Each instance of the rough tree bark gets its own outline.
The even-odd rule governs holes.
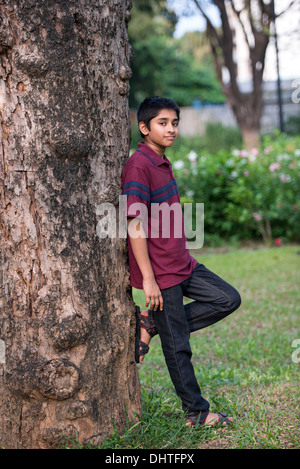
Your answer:
[[[130,17],[131,0],[71,0],[64,2],[57,0],[1,0],[0,5],[0,96],[1,115],[0,184],[0,445],[9,448],[55,448],[61,445],[64,437],[80,439],[83,443],[97,444],[113,431],[113,422],[121,429],[126,418],[140,412],[140,389],[134,357],[134,307],[128,284],[126,239],[100,239],[95,231],[99,220],[97,208],[101,202],[110,202],[117,207],[121,191],[120,176],[128,155],[129,143],[128,80],[130,76],[130,49],[127,36],[127,23]]]

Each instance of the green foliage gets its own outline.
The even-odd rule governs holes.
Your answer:
[[[182,201],[191,200],[195,203],[204,203],[205,211],[205,243],[218,244],[249,239],[256,239],[262,237],[265,242],[269,243],[273,242],[300,241],[300,186],[299,182],[300,164],[300,138],[278,133],[270,137],[265,137],[260,148],[249,152],[241,148],[232,150],[222,149],[215,152],[209,152],[201,146],[191,146],[191,142],[182,140],[167,152],[173,164],[173,169],[177,182]]]
[[[195,33],[191,35],[187,35],[180,39],[174,39],[173,34],[177,19],[175,14],[167,5],[166,1],[154,2],[145,2],[141,0],[135,0],[132,12],[132,18],[129,24],[129,39],[132,46],[134,55],[131,63],[132,75],[130,82],[130,88],[129,103],[131,108],[137,108],[142,100],[149,96],[166,96],[174,100],[181,106],[192,106],[195,99],[205,102],[216,103],[224,102],[224,96],[217,81],[210,55],[201,33]]]
[[[156,36],[160,35],[172,37],[174,32],[177,19],[175,12],[169,8],[166,0],[133,0],[133,7],[131,11],[131,19],[129,25],[129,36],[130,42],[138,42],[139,40],[143,40],[151,36]]]
[[[298,116],[293,116],[289,117],[285,123],[285,132],[289,134],[290,135],[299,135],[300,133],[300,115]]]

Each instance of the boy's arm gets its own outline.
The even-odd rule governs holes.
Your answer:
[[[143,280],[143,289],[145,294],[146,300],[146,304],[145,306],[156,311],[158,308],[163,309],[163,300],[160,289],[156,281],[153,271],[151,263],[149,257],[147,244],[146,237],[140,236],[136,238],[130,237],[130,234],[128,233],[133,253],[140,270],[142,274]],[[141,220],[135,219],[136,226],[135,227],[135,232],[141,230],[141,234],[145,234],[144,233]],[[127,227],[133,219],[131,218],[127,218]]]

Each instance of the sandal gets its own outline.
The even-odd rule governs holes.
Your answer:
[[[205,421],[209,413],[209,411],[203,411],[205,412],[187,414],[186,420],[190,422],[191,422],[191,427],[193,427],[198,425],[202,425],[221,426],[219,425],[227,426],[233,423],[230,421],[226,414],[222,412],[217,413],[218,417],[217,421],[215,423],[209,424],[205,424]],[[225,421],[226,425],[223,425]]]
[[[152,310],[148,310],[148,317],[145,316],[138,312],[139,326],[144,328],[149,334],[151,337],[152,338],[159,333],[158,332],[158,331],[153,318],[153,314]]]
[[[148,317],[144,316],[140,313],[140,309],[139,306],[136,306],[135,315],[136,313],[136,322],[135,345],[135,359],[136,363],[140,363],[139,358],[140,355],[146,355],[149,351],[149,346],[141,340],[140,328],[143,327],[150,334],[151,338],[158,334],[156,326],[154,322],[152,311],[148,310]]]

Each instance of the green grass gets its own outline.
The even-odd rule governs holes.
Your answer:
[[[292,361],[292,341],[300,338],[299,322],[300,314],[300,247],[288,247],[240,250],[219,254],[199,253],[198,260],[237,288],[243,300],[240,309],[221,322],[191,335],[191,342],[195,371],[201,387],[203,396],[211,402],[211,411],[224,411],[236,419],[233,428],[205,428],[189,429],[185,428],[180,402],[175,393],[167,371],[158,336],[151,341],[150,351],[139,370],[143,401],[143,415],[136,424],[129,423],[121,436],[116,433],[104,443],[103,448],[149,449],[154,448],[180,449],[213,448],[300,448],[299,415],[299,378],[300,364]],[[144,307],[145,301],[143,291],[134,291],[134,301]]]

